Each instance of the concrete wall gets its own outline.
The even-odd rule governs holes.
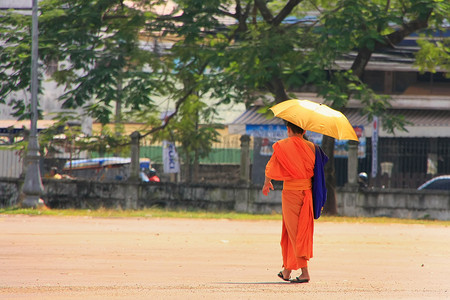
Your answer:
[[[360,191],[356,189],[346,188],[338,189],[338,213],[345,216],[368,217],[387,217],[413,219],[427,219],[450,220],[450,192],[446,191],[423,191],[399,189],[383,189]]]
[[[54,208],[90,208],[95,209],[100,207],[130,209],[138,209],[152,207],[177,208],[185,209],[194,208],[208,210],[225,210],[242,212],[263,213],[281,212],[281,205],[280,201],[281,191],[276,191],[269,197],[264,197],[261,193],[259,188],[232,187],[215,185],[197,184],[190,185],[169,183],[122,183],[118,182],[104,183],[80,180],[73,181],[69,180],[44,180],[45,193],[42,197],[48,206]]]
[[[9,207],[17,205],[19,201],[20,197],[20,193],[22,182],[21,183],[18,179],[2,178],[0,180],[0,207]]]
[[[281,213],[281,190],[276,190],[270,193],[268,197],[263,196],[260,187],[230,186],[195,184],[190,185],[169,183],[143,183],[99,182],[80,180],[59,180],[43,179],[45,190],[42,197],[50,208],[71,208],[96,209],[101,207],[119,209],[138,209],[152,207],[177,208],[183,209],[196,208],[210,211],[221,210],[263,214]],[[450,220],[450,192],[427,192],[411,190],[370,190],[364,191],[356,189],[342,188],[337,191],[339,214],[345,216],[370,217],[382,216],[400,218]],[[6,207],[18,205],[20,201],[20,188],[22,181],[11,179],[0,179],[0,207]]]

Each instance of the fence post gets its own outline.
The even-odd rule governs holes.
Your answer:
[[[140,193],[140,187],[139,182],[140,178],[139,173],[140,175],[140,159],[139,161],[140,155],[140,136],[139,132],[135,131],[130,135],[131,139],[131,155],[130,174],[127,185],[125,187],[126,191],[125,202],[125,209],[138,209],[138,204]]]
[[[250,137],[247,135],[243,135],[240,137],[241,145],[241,152],[240,173],[240,182],[244,184],[248,184],[249,183],[250,175]]]
[[[140,155],[139,150],[140,135],[139,132],[135,131],[130,135],[131,137],[131,161],[129,181],[139,181],[140,164],[139,159]]]
[[[358,173],[357,175],[358,167],[358,142],[350,140],[348,142],[348,172],[347,185],[350,186],[356,186],[357,184],[357,179]]]

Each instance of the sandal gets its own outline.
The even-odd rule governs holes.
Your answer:
[[[278,278],[279,276],[282,280],[286,281],[290,281],[290,278],[286,279],[284,277],[282,272],[281,270],[278,274]]]
[[[288,280],[292,283],[308,283],[309,281],[309,279],[301,279],[298,277],[294,278],[296,279]]]

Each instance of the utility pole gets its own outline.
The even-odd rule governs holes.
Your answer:
[[[26,162],[26,171],[24,183],[22,191],[26,195],[21,206],[28,207],[36,207],[39,205],[40,195],[43,193],[44,189],[41,178],[39,164],[39,148],[37,136],[37,119],[38,113],[37,109],[38,77],[38,7],[37,0],[32,0],[32,48],[31,71],[31,124]]]

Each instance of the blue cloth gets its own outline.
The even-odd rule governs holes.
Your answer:
[[[324,166],[328,161],[329,158],[327,156],[319,146],[315,145],[315,159],[314,172],[314,176],[312,180],[312,192],[313,200],[314,220],[319,218],[327,198],[327,191],[325,181]]]

